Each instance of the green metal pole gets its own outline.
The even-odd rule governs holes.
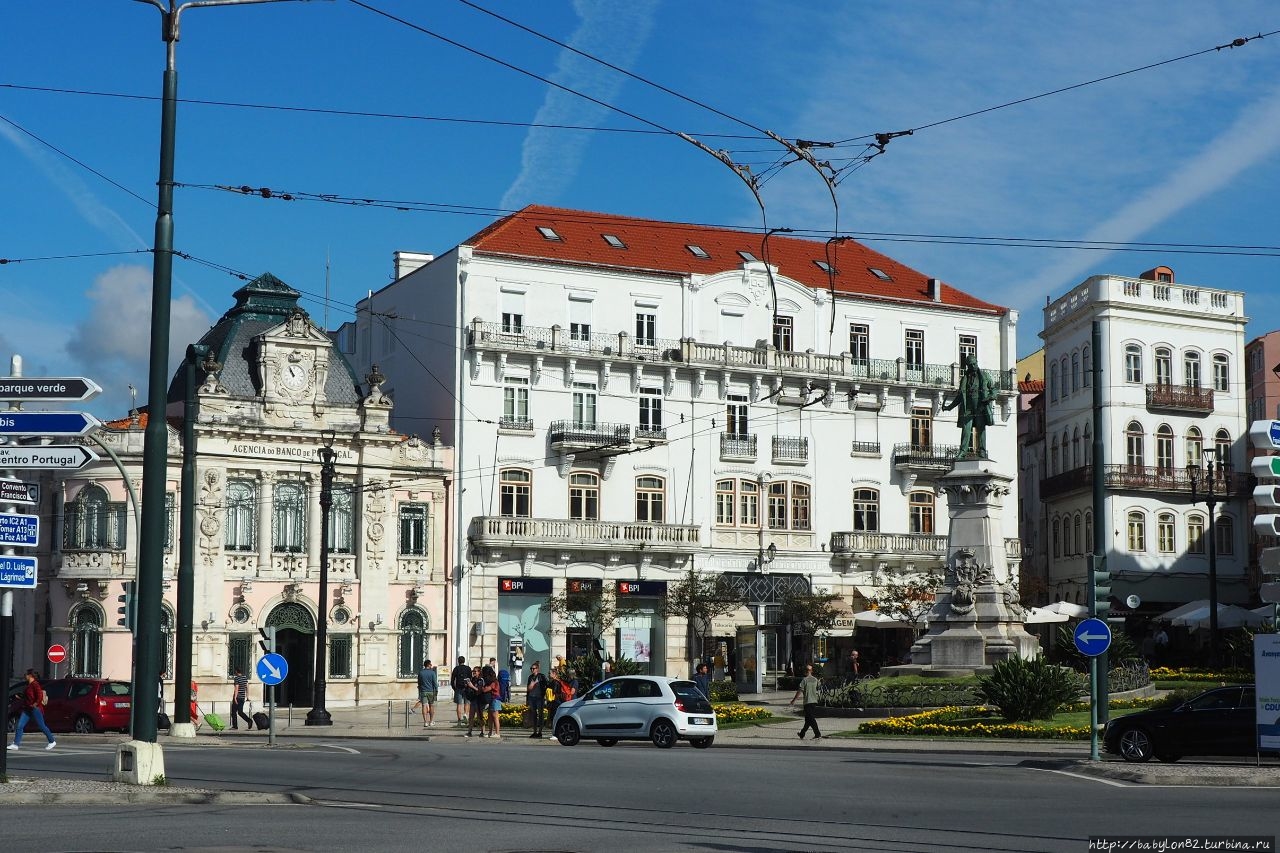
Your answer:
[[[177,75],[174,65],[176,37],[176,16],[166,13],[164,31],[167,48],[167,64],[163,80],[160,162],[157,217],[155,228],[147,425],[144,434],[142,502],[142,527],[139,537],[137,639],[134,666],[134,740],[156,743],[157,737],[158,688],[162,637],[160,625],[166,516],[165,499],[167,488],[167,425],[166,416],[172,275],[173,226],[172,206],[176,131]]]
[[[190,689],[192,669],[192,650],[194,590],[196,446],[195,423],[197,410],[196,391],[197,363],[209,351],[207,345],[188,345],[184,365],[184,398],[183,443],[179,531],[180,539],[179,562],[177,577],[177,624],[174,705],[174,723],[191,723],[190,706]]]

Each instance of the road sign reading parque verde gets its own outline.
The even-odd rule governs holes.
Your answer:
[[[1076,628],[1073,637],[1076,648],[1083,654],[1089,657],[1095,657],[1104,653],[1110,646],[1112,639],[1112,634],[1109,626],[1102,620],[1095,618],[1090,618],[1082,621]]]
[[[37,558],[7,555],[0,555],[0,587],[31,589],[35,589],[37,573]]]
[[[38,504],[40,500],[40,484],[8,479],[0,479],[0,504],[6,503],[19,504]]]
[[[98,461],[99,457],[96,453],[82,446],[76,445],[44,445],[40,446],[0,446],[0,468],[28,468],[70,470],[77,470],[92,462]]]
[[[84,412],[1,412],[0,417],[0,434],[44,436],[76,436],[81,435],[102,424],[97,418]]]
[[[35,401],[85,401],[91,399],[101,393],[102,389],[96,382],[84,377],[47,377],[35,378],[7,377],[0,379],[0,400]]]
[[[29,547],[34,547],[38,545],[39,537],[39,517],[31,515],[0,513],[0,545],[9,545]]]
[[[288,673],[288,662],[283,656],[275,653],[269,653],[260,658],[256,666],[256,674],[262,683],[269,686],[276,685],[284,681]]]

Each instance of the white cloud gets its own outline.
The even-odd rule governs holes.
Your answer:
[[[578,173],[581,156],[587,145],[587,134],[532,127],[526,135],[523,146],[521,171],[499,202],[503,208],[517,208],[531,202],[550,203],[568,187]],[[652,31],[656,0],[634,0],[628,3],[615,3],[610,0],[576,0],[574,6],[581,19],[578,29],[567,42],[574,47],[624,68],[632,67]],[[607,103],[614,103],[626,77],[568,51],[562,51],[551,80]],[[601,123],[610,111],[577,96],[555,88],[549,89],[534,119],[535,123],[588,125]]]

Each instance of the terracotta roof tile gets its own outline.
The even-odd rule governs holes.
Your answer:
[[[574,210],[532,205],[493,223],[463,243],[479,253],[512,256],[553,262],[683,274],[713,274],[742,267],[741,251],[762,260],[762,234],[716,227],[659,221]],[[872,298],[934,304],[927,287],[930,277],[852,240],[831,245],[836,291]],[[769,259],[781,274],[812,288],[828,289],[831,283],[827,272],[815,262],[826,262],[826,242],[774,234],[768,241]],[[1005,314],[1008,309],[979,299],[943,283],[940,304],[954,308]],[[605,234],[617,237],[626,248],[617,248],[604,239]],[[560,239],[547,239],[538,228],[550,228]],[[872,267],[888,274],[887,282],[871,272]],[[708,257],[698,257],[688,246],[698,246]]]
[[[1021,393],[1043,393],[1045,388],[1045,384],[1044,380],[1023,380],[1018,382],[1018,391]]]

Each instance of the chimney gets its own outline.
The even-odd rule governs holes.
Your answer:
[[[424,266],[433,260],[434,256],[430,254],[404,251],[397,251],[393,253],[395,279],[401,278]]]
[[[941,290],[942,284],[940,280],[935,278],[928,278],[928,296],[935,302],[941,302]]]

